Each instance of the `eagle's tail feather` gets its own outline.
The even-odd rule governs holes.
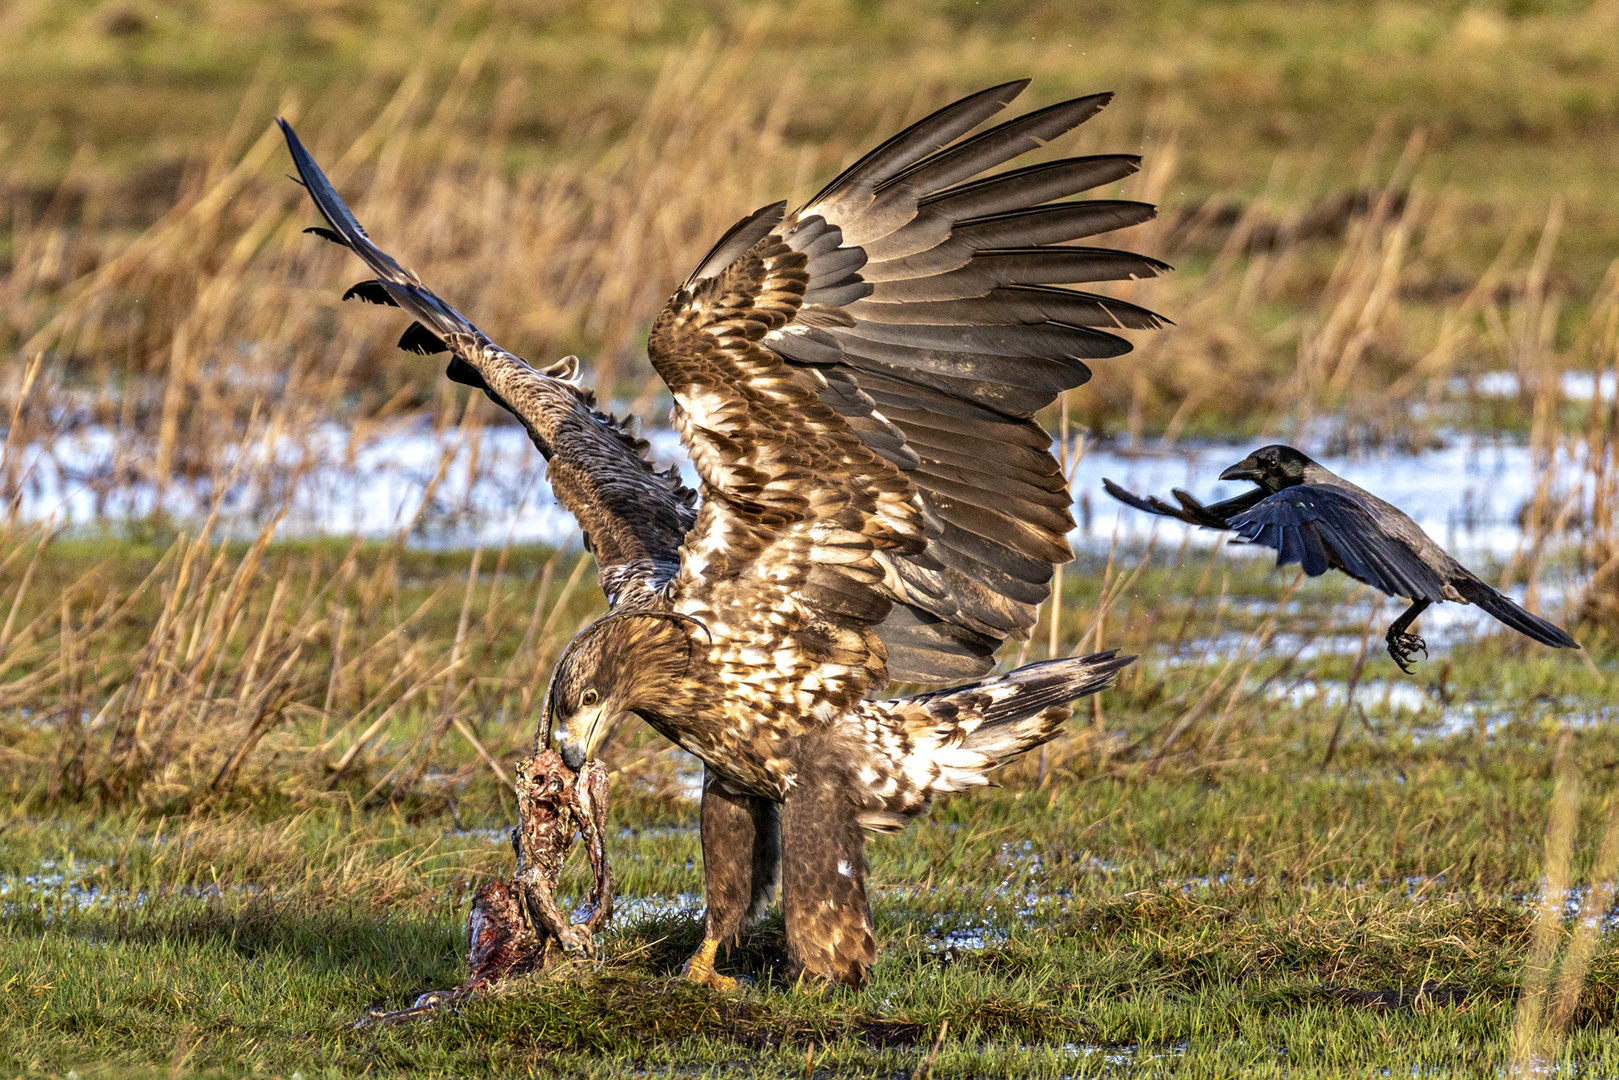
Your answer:
[[[917,812],[936,796],[990,783],[988,772],[1057,736],[1072,713],[1069,703],[1111,686],[1117,672],[1137,658],[1113,651],[1034,663],[1002,676],[893,702],[910,735],[911,748],[902,765],[921,802],[907,812]]]
[[[981,709],[983,721],[961,741],[960,748],[992,759],[991,769],[1056,737],[1072,714],[1071,703],[1111,686],[1118,671],[1134,661],[1135,656],[1119,656],[1116,649],[1099,654],[1033,663],[999,678],[980,682],[976,693],[989,695],[992,701]]]

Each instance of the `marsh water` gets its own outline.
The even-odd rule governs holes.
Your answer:
[[[571,515],[553,499],[539,456],[520,427],[494,427],[470,437],[455,429],[436,430],[423,420],[357,442],[338,424],[317,425],[300,437],[246,444],[240,480],[224,496],[225,521],[233,532],[253,531],[286,504],[280,536],[351,535],[383,538],[413,524],[412,541],[440,547],[497,546],[507,541],[577,547],[581,538]],[[1507,558],[1524,542],[1518,520],[1547,467],[1520,441],[1455,431],[1428,449],[1389,448],[1320,456],[1326,466],[1406,510],[1433,538],[1465,555]],[[159,510],[179,521],[204,517],[218,492],[212,479],[177,479],[162,486],[140,478],[139,446],[101,427],[84,427],[22,453],[23,518],[84,528],[140,520]],[[1175,486],[1209,500],[1234,496],[1249,485],[1219,482],[1219,472],[1264,440],[1244,444],[1198,443],[1128,449],[1112,444],[1082,446],[1072,467],[1077,549],[1105,550],[1114,540],[1141,541],[1154,534],[1179,544],[1186,528],[1120,507],[1101,490],[1104,476],[1136,492],[1166,495]],[[697,479],[673,430],[658,427],[647,434],[659,464],[678,463],[690,485]],[[1548,463],[1564,477],[1578,473],[1567,460]],[[1193,543],[1213,543],[1213,534],[1191,529]]]
[[[573,517],[551,495],[542,460],[520,428],[501,425],[469,434],[420,420],[357,439],[337,423],[315,426],[295,438],[249,443],[222,458],[239,467],[234,485],[221,493],[212,478],[177,479],[163,486],[141,479],[136,445],[105,428],[86,426],[27,449],[23,461],[21,516],[89,533],[141,521],[160,511],[178,525],[201,521],[220,498],[220,533],[247,538],[285,509],[279,537],[404,535],[411,545],[441,549],[528,543],[578,550],[582,539]],[[1436,541],[1485,571],[1526,552],[1532,542],[1521,524],[1538,491],[1553,490],[1559,503],[1582,471],[1566,454],[1544,461],[1520,440],[1453,430],[1424,449],[1390,447],[1319,456],[1327,467],[1406,510]],[[1172,487],[1212,500],[1234,496],[1250,485],[1218,481],[1219,473],[1265,439],[1240,444],[1212,442],[1136,447],[1075,441],[1070,469],[1077,527],[1071,538],[1085,574],[1116,550],[1135,558],[1149,543],[1162,555],[1214,546],[1220,534],[1130,510],[1104,494],[1104,477],[1133,491],[1167,498]],[[1365,594],[1333,609],[1334,626],[1301,632],[1284,617],[1267,647],[1298,659],[1355,653],[1365,646],[1364,624],[1393,619],[1401,602]],[[1490,619],[1472,607],[1443,603],[1424,613],[1420,631],[1438,650],[1487,628]],[[1188,663],[1237,654],[1253,646],[1248,631],[1231,631],[1157,647],[1165,663]],[[677,463],[691,486],[698,482],[675,432],[661,426],[646,433],[658,464]],[[1361,700],[1381,692],[1392,709],[1414,712],[1437,707],[1412,687],[1392,682],[1360,691]],[[1540,579],[1538,600],[1554,612],[1578,584],[1560,568]],[[1313,686],[1281,688],[1289,696],[1330,698],[1333,690]],[[1308,587],[1289,603],[1296,613],[1316,609],[1315,594]],[[1271,608],[1272,599],[1232,596],[1223,602]],[[1499,378],[1479,391],[1503,396],[1515,388]],[[1570,385],[1564,394],[1575,398],[1599,388]],[[1461,725],[1459,712],[1439,710]]]

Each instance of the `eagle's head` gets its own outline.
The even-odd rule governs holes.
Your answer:
[[[612,614],[593,624],[572,640],[555,665],[544,707],[545,729],[567,766],[576,771],[606,743],[625,716],[633,713],[650,720],[681,715],[690,697],[692,667],[702,654],[706,629],[699,621],[669,612],[635,611]]]
[[[1315,463],[1303,453],[1287,445],[1273,444],[1256,450],[1243,460],[1225,470],[1220,476],[1220,480],[1250,480],[1271,494],[1306,482],[1306,470]]]

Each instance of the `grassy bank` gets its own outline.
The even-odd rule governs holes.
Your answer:
[[[1567,0],[1419,4],[1238,2],[1211,8],[1183,2],[983,5],[966,0],[909,0],[881,5],[835,0],[788,6],[686,0],[465,3],[443,11],[365,0],[352,3],[152,0],[52,0],[17,6],[0,29],[17,60],[0,78],[11,136],[32,154],[16,167],[19,181],[49,185],[88,147],[94,158],[77,163],[81,181],[156,174],[212,152],[249,96],[239,135],[264,123],[283,94],[330,110],[385,96],[418,71],[435,97],[456,84],[469,100],[460,124],[479,136],[501,129],[515,168],[590,157],[633,127],[670,56],[709,40],[741,42],[749,80],[798,87],[784,137],[830,166],[912,106],[894,93],[927,97],[1021,75],[1035,76],[1043,100],[1107,88],[1121,93],[1116,131],[1139,130],[1151,110],[1171,110],[1186,168],[1175,194],[1227,196],[1262,192],[1278,152],[1320,153],[1323,180],[1349,186],[1361,175],[1357,154],[1382,126],[1396,140],[1415,127],[1430,132],[1438,176],[1503,209],[1540,209],[1554,193],[1569,200],[1581,225],[1604,223],[1591,245],[1619,226],[1609,184],[1619,112],[1612,75],[1619,60],[1611,5]]]
[[[1514,1033],[1539,1032],[1543,1052],[1590,1076],[1615,1067],[1619,969],[1605,948],[1584,965],[1578,919],[1537,921],[1553,775],[1586,782],[1566,804],[1577,809],[1564,882],[1589,883],[1614,867],[1592,867],[1612,809],[1608,764],[1619,752],[1609,731],[1585,730],[1564,741],[1552,723],[1521,722],[1490,736],[1422,740],[1385,728],[1386,747],[1352,735],[1330,769],[1319,767],[1325,730],[1304,722],[1274,731],[1264,754],[1202,770],[1118,768],[1041,788],[1026,777],[1001,791],[958,799],[904,834],[871,843],[881,960],[867,990],[803,997],[780,984],[780,918],[769,920],[726,965],[759,981],[731,998],[670,984],[699,935],[700,866],[691,804],[623,799],[610,849],[625,901],[600,965],[562,972],[417,1026],[356,1032],[345,1027],[375,1001],[394,1006],[463,977],[463,918],[471,882],[510,860],[491,799],[468,795],[461,822],[327,806],[283,816],[251,813],[175,819],[69,812],[46,818],[13,808],[0,831],[0,880],[4,880],[0,1053],[6,1071],[115,1076],[189,1072],[224,1075],[608,1075],[746,1071],[759,1075],[834,1075],[905,1075],[933,1054],[936,1075],[1382,1075],[1384,1070],[1463,1075],[1498,1072],[1513,1060]],[[1543,987],[1548,1021],[1526,1027],[1520,1002]],[[1561,962],[1547,979],[1532,959],[1543,935]]]
[[[573,557],[528,548],[475,556],[378,545],[271,544],[258,564],[282,584],[253,589],[240,632],[189,682],[227,590],[146,581],[142,568],[183,564],[182,541],[155,546],[61,541],[40,559],[11,634],[76,593],[137,598],[106,630],[71,631],[77,671],[99,671],[107,688],[154,685],[132,643],[164,640],[161,624],[181,627],[148,718],[179,716],[171,741],[114,754],[121,708],[95,705],[92,678],[62,688],[48,659],[11,675],[37,692],[0,713],[0,784],[10,797],[0,829],[1,1072],[95,1075],[625,1074],[748,1070],[786,1076],[903,1075],[924,1063],[943,1075],[1369,1075],[1413,1069],[1460,1075],[1502,1068],[1526,1048],[1600,1074],[1614,1060],[1619,974],[1603,931],[1619,849],[1611,842],[1614,656],[1601,634],[1585,635],[1594,667],[1498,636],[1462,637],[1403,679],[1386,659],[1364,595],[1329,581],[1297,586],[1261,559],[1221,552],[1122,552],[1068,572],[1056,635],[1059,650],[1118,645],[1146,655],[1047,755],[1006,769],[1003,789],[956,798],[904,834],[870,844],[882,959],[867,990],[803,997],[782,984],[779,915],[726,962],[757,984],[728,999],[670,984],[700,934],[701,866],[689,761],[643,731],[627,731],[614,748],[612,857],[624,899],[601,964],[534,981],[421,1026],[358,1032],[345,1027],[375,1001],[392,1007],[463,977],[465,909],[476,881],[509,871],[510,798],[477,746],[507,767],[534,731],[522,695],[550,649],[599,603]],[[254,549],[235,544],[195,557],[223,582]],[[86,718],[77,766],[62,721],[71,706]],[[455,649],[476,662],[456,680],[432,674]],[[256,733],[255,749],[223,787],[218,770]],[[438,728],[447,702],[467,726]],[[1570,906],[1536,904],[1572,885]],[[1045,655],[1049,622],[1024,655]]]
[[[1003,79],[1033,76],[1027,106],[1110,88],[1117,102],[1060,147],[1063,152],[1142,152],[1145,171],[1106,192],[1161,203],[1163,217],[1115,239],[1177,264],[1176,276],[1125,290],[1177,321],[1175,332],[1141,337],[1137,361],[1097,365],[1097,380],[1071,403],[1094,433],[1149,436],[1308,429],[1310,417],[1333,412],[1352,440],[1418,439],[1453,423],[1530,426],[1535,388],[1545,371],[1607,367],[1600,325],[1613,296],[1607,270],[1619,249],[1619,203],[1610,183],[1619,128],[1619,41],[1609,4],[1119,5],[912,3],[720,4],[468,4],[435,13],[408,5],[109,2],[19,4],[0,24],[0,39],[19,62],[0,77],[12,162],[1,189],[0,244],[12,270],[0,330],[19,352],[0,404],[15,406],[26,357],[47,356],[28,431],[41,438],[58,421],[107,425],[142,448],[131,469],[208,474],[245,430],[255,399],[294,432],[329,417],[351,425],[424,409],[453,423],[464,406],[431,359],[399,355],[394,319],[337,305],[357,268],[298,231],[313,220],[268,123],[279,112],[293,118],[375,235],[510,348],[540,360],[580,351],[599,385],[647,406],[657,395],[638,356],[646,325],[700,252],[738,216],[774,198],[802,199],[863,148],[954,95]],[[1492,369],[1518,373],[1525,389],[1506,409],[1481,407],[1455,384]],[[1411,400],[1459,406],[1411,416]]]

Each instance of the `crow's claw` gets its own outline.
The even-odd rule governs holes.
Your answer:
[[[1409,661],[1417,651],[1421,651],[1425,658],[1429,655],[1424,640],[1416,634],[1391,631],[1386,637],[1388,651],[1396,663],[1405,674],[1413,674]]]

